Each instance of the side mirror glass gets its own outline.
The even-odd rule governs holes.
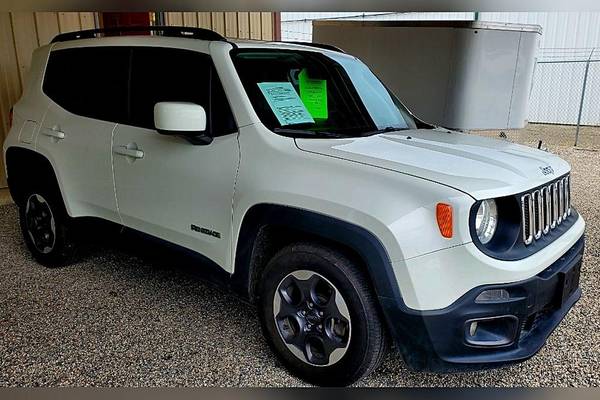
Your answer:
[[[194,144],[209,144],[213,139],[206,133],[206,126],[207,122],[206,113],[203,107],[197,104],[186,102],[160,102],[155,104],[154,109],[154,121],[155,127],[160,134],[182,136]]]

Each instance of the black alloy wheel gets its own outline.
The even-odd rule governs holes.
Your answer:
[[[298,242],[286,246],[278,251],[269,261],[262,272],[257,287],[257,303],[261,325],[267,342],[282,363],[297,376],[313,384],[329,386],[345,386],[353,383],[377,368],[386,353],[386,330],[381,318],[381,313],[369,278],[359,260],[338,249],[314,242]]]
[[[319,366],[326,366],[334,364],[341,359],[347,350],[351,334],[351,319],[346,301],[332,283],[320,274],[307,270],[297,270],[284,277],[278,286],[273,298],[273,313],[280,336],[288,348],[295,356],[312,365]]]

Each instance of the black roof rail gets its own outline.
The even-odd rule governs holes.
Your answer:
[[[131,33],[136,32],[154,32],[161,36],[190,38],[195,39],[215,41],[227,41],[227,39],[218,33],[209,29],[177,26],[122,26],[116,27],[85,30],[63,33],[54,37],[51,43],[71,41],[71,40],[95,38],[102,36],[126,36]]]
[[[327,44],[310,42],[290,41],[285,41],[281,43],[287,43],[301,45],[330,50],[338,52],[345,53],[345,51],[338,47],[333,45]]]

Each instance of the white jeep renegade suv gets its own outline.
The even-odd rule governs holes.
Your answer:
[[[155,237],[202,255],[207,260],[197,266],[257,306],[266,339],[285,366],[309,382],[330,385],[350,384],[378,367],[388,343],[399,349],[409,367],[421,370],[445,371],[496,366],[529,358],[536,353],[580,296],[579,275],[584,244],[584,221],[570,204],[569,164],[554,155],[531,148],[433,127],[415,118],[360,60],[328,46],[230,41],[213,32],[198,28],[152,28],[153,36],[112,36],[101,30],[63,34],[34,52],[27,88],[14,109],[13,126],[3,146],[10,189],[19,210],[24,240],[36,259],[51,267],[71,260],[77,243],[72,226],[83,217],[96,217]]]

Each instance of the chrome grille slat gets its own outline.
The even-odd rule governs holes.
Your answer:
[[[542,236],[543,223],[543,219],[542,208],[543,210],[541,194],[539,190],[535,190],[532,194],[533,211],[533,215],[534,219],[533,218],[534,235],[534,239],[537,240]]]
[[[554,183],[551,185],[552,189],[552,221],[551,228],[553,229],[560,223],[558,220],[558,190],[557,183]]]
[[[521,197],[521,204],[523,220],[523,240],[526,245],[531,244],[533,240],[533,225],[532,221],[533,217],[533,210],[531,198],[531,194],[526,194]]]
[[[543,216],[544,214],[543,234],[547,234],[550,230],[551,212],[551,199],[549,190],[547,186],[542,188],[541,192],[542,194],[544,206],[544,211]]]
[[[571,206],[570,187],[570,176],[567,176],[566,179],[566,183],[567,205],[567,216],[570,216],[571,214]]]
[[[557,182],[558,188],[558,219],[557,221],[559,225],[562,223],[564,210],[565,210],[564,203],[564,184],[563,180],[561,180]]]
[[[562,216],[563,220],[567,218],[568,214],[568,199],[569,195],[568,190],[568,177],[566,177],[561,180],[563,188],[562,193],[563,191],[563,214]]]
[[[570,176],[566,176],[521,196],[521,208],[522,232],[523,242],[528,245],[548,234],[571,215]]]

